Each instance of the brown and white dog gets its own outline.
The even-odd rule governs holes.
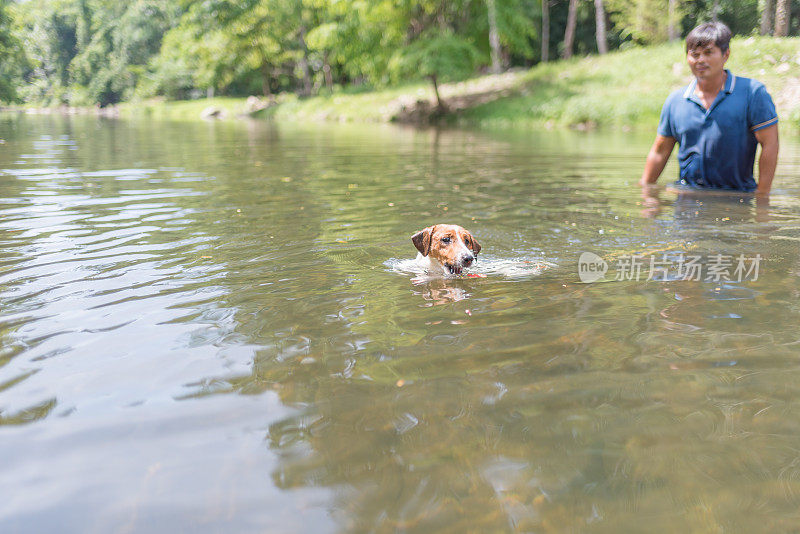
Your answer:
[[[481,249],[480,245],[473,237],[470,232],[458,225],[438,224],[423,229],[412,236],[412,241],[419,252],[416,259],[417,263],[430,274],[459,275],[463,269],[469,267],[477,260],[477,256]]]

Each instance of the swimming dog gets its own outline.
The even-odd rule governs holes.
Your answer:
[[[477,256],[481,249],[480,245],[467,230],[458,225],[438,224],[424,229],[411,236],[412,241],[419,252],[416,259],[417,263],[430,274],[460,275],[463,269],[469,267],[477,260]]]

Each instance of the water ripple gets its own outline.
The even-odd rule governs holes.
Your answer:
[[[248,368],[251,350],[247,348],[234,366],[215,357],[220,339],[229,339],[236,322],[234,314],[219,307],[219,298],[227,292],[216,286],[228,272],[224,259],[213,257],[215,237],[199,232],[187,236],[185,229],[198,224],[195,216],[208,192],[183,187],[189,182],[197,183],[198,176],[178,168],[169,171],[150,169],[112,169],[81,172],[70,166],[2,168],[0,186],[8,192],[0,202],[0,229],[5,252],[0,264],[0,299],[4,305],[0,383],[6,383],[2,409],[3,414],[21,413],[47,402],[73,413],[103,390],[123,404],[151,399],[152,368],[166,366],[170,352],[192,349],[190,361],[207,361],[193,372],[158,379],[165,393],[173,396],[186,395],[186,384],[199,381],[215,371],[223,374]],[[48,158],[55,159],[59,148],[72,146],[64,138],[53,145],[46,139],[35,143]],[[35,161],[37,154],[22,154],[21,161]],[[42,416],[53,409],[35,411]],[[183,186],[169,185],[174,179]]]

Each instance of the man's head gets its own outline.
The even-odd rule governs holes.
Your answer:
[[[731,31],[726,25],[720,22],[708,22],[700,25],[694,28],[686,37],[686,49],[687,53],[692,50],[699,47],[704,48],[710,44],[717,46],[724,55],[729,49],[729,45],[732,35]]]
[[[730,53],[729,45],[732,35],[730,30],[725,24],[718,22],[711,22],[699,25],[688,34],[686,38],[687,61],[695,77],[701,80],[721,76]]]

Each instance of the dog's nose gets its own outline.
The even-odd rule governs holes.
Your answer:
[[[474,257],[473,255],[466,255],[462,256],[462,264],[464,267],[468,267],[473,263]]]

